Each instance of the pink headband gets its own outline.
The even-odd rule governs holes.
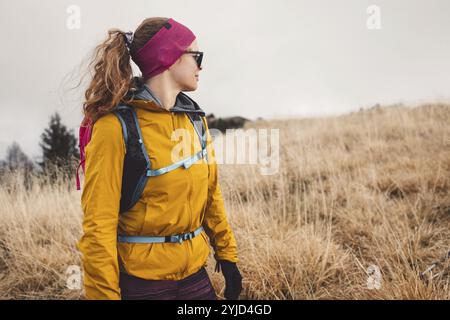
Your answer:
[[[145,80],[166,70],[176,61],[196,38],[196,37],[190,29],[174,20],[171,17],[158,32],[140,49],[132,56],[133,60],[139,67]]]

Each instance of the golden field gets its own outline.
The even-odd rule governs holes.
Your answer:
[[[417,107],[386,106],[335,117],[267,120],[247,123],[246,128],[280,128],[280,164],[278,174],[262,176],[257,165],[219,165],[220,181],[228,213],[238,244],[240,261],[238,265],[243,276],[242,299],[450,299],[450,263],[446,260],[433,270],[434,278],[421,279],[418,274],[450,251],[450,105],[430,104]],[[69,265],[81,265],[75,245],[81,235],[82,210],[80,204],[81,191],[76,191],[74,179],[54,185],[37,181],[29,191],[22,186],[23,174],[16,172],[3,177],[0,189],[0,299],[83,299],[82,290],[67,288]],[[208,270],[218,295],[223,297],[224,278],[213,270],[215,264],[211,255]],[[377,288],[368,287],[369,267],[373,265],[379,268],[381,279]]]

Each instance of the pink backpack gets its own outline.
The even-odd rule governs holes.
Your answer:
[[[76,180],[77,190],[80,190],[79,167],[82,166],[83,172],[84,174],[85,170],[85,148],[89,141],[90,141],[92,133],[93,124],[92,120],[86,117],[85,116],[81,123],[79,130],[79,141],[80,159],[76,172]]]

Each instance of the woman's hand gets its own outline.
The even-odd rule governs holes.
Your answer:
[[[242,288],[242,277],[236,263],[231,262],[226,260],[218,260],[217,262],[215,272],[219,272],[221,267],[225,280],[225,291],[224,295],[227,300],[237,300],[241,292]]]

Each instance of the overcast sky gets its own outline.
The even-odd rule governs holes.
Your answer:
[[[4,1],[0,2],[0,25],[3,37],[0,54],[1,71],[0,76],[0,157],[4,156],[7,147],[15,140],[29,156],[35,159],[40,155],[39,138],[53,112],[58,111],[66,125],[77,133],[80,118],[83,90],[67,92],[68,87],[77,83],[77,78],[64,82],[71,73],[92,51],[95,46],[105,39],[108,28],[119,28],[125,31],[134,31],[144,18],[154,16],[171,17],[189,27],[196,35],[200,50],[204,52],[204,64],[197,91],[188,93],[205,111],[222,117],[240,115],[251,119],[281,117],[310,116],[339,114],[376,104],[404,103],[414,105],[424,102],[450,101],[450,0],[381,0],[377,1],[351,0],[340,1],[332,0],[230,0],[226,1],[198,0],[193,1],[113,0],[39,0]],[[71,29],[67,27],[69,5],[77,5],[80,9],[80,29]],[[369,29],[367,22],[372,26],[376,15],[366,12],[369,5],[377,5],[380,10],[380,29]]]

